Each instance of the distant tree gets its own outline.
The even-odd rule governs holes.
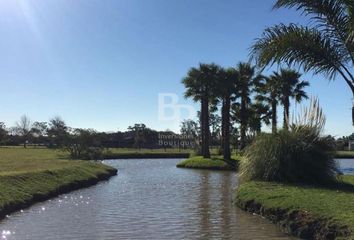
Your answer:
[[[194,143],[194,147],[198,152],[199,147],[200,135],[200,127],[197,121],[194,121],[190,119],[186,119],[188,120],[183,120],[181,123],[180,130],[180,134],[188,137],[190,142]]]
[[[36,141],[40,143],[44,143],[45,141],[44,137],[48,134],[47,133],[48,127],[47,122],[34,122],[32,125],[32,134]]]
[[[2,122],[0,122],[0,145],[4,142],[8,134],[8,131],[6,129],[6,125]]]
[[[147,140],[147,129],[145,124],[135,124],[134,126],[130,126],[129,125],[128,130],[134,133],[134,147],[140,149],[146,144]]]
[[[238,147],[239,143],[239,131],[237,127],[231,124],[230,135],[230,142],[234,149],[235,151]]]
[[[64,120],[62,120],[62,118],[58,116],[54,117],[55,118],[50,119],[49,124],[47,131],[48,136],[51,142],[50,146],[61,147],[64,143],[65,137],[67,136],[68,132],[69,129]]]
[[[103,148],[100,143],[97,142],[97,131],[90,129],[78,129],[73,130],[71,134],[67,134],[63,143],[62,148],[69,153],[71,158],[76,159],[99,160],[102,156]]]
[[[305,99],[309,98],[304,90],[304,88],[310,85],[307,81],[300,81],[301,74],[294,70],[288,69],[281,69],[279,73],[274,73],[274,76],[279,79],[278,83],[280,88],[280,102],[282,103],[284,110],[283,115],[284,122],[283,126],[286,131],[289,127],[288,125],[289,119],[290,99],[294,99],[298,103]]]
[[[23,143],[24,148],[27,148],[28,139],[32,133],[32,124],[28,116],[24,115],[23,115],[17,123],[16,121],[16,125],[15,130],[18,135],[22,137]]]
[[[192,137],[196,140],[199,138],[200,132],[200,127],[198,123],[199,122],[194,121],[190,119],[186,119],[188,120],[183,120],[181,123],[180,133],[184,135],[188,135]]]
[[[256,102],[251,104],[249,111],[248,125],[249,127],[250,132],[254,134],[254,135],[257,134],[261,133],[261,128],[263,123],[264,123],[269,126],[270,122],[270,115],[269,106],[259,101]]]
[[[219,145],[221,137],[221,117],[216,113],[211,112],[210,115],[210,119],[209,119],[211,130],[211,144],[215,145]]]
[[[277,73],[274,73],[274,74],[268,77],[264,78],[265,81],[262,81],[257,87],[257,94],[256,99],[261,102],[262,102],[270,107],[270,111],[272,127],[272,133],[276,133],[277,131],[277,107],[279,103],[281,94],[281,79],[275,75]]]

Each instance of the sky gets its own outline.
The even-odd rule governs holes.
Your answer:
[[[198,105],[187,99],[183,99],[184,88],[181,81],[190,67],[197,66],[200,62],[207,63],[213,62],[225,67],[235,66],[239,61],[249,61],[249,49],[256,38],[260,37],[265,28],[280,23],[293,23],[306,24],[307,20],[294,10],[272,10],[273,0],[94,0],[0,0],[0,120],[11,126],[25,113],[33,121],[46,121],[55,116],[61,116],[69,126],[83,128],[92,128],[102,131],[121,131],[136,123],[145,123],[148,127],[159,130],[169,129],[179,131],[179,121],[169,121],[160,117],[181,113],[180,119],[191,117],[189,108],[199,109]],[[311,85],[307,90],[310,96],[318,97],[327,119],[326,133],[339,137],[353,133],[351,122],[352,93],[341,78],[331,82],[321,75],[304,74],[302,78],[309,81]],[[175,108],[167,109],[169,103],[173,101],[177,104]],[[290,112],[298,111],[301,107],[293,105]],[[161,94],[170,94],[165,97],[161,103]],[[163,115],[159,114],[159,109],[165,110]],[[264,72],[269,74],[275,67]]]

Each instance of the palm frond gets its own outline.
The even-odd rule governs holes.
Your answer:
[[[251,47],[251,55],[256,61],[259,66],[264,67],[270,64],[285,62],[289,65],[297,65],[301,67],[306,71],[312,70],[315,74],[322,73],[332,79],[336,76],[337,71],[342,66],[343,62],[347,61],[346,56],[343,52],[339,51],[336,45],[332,43],[330,39],[324,37],[322,33],[315,29],[299,26],[292,24],[289,25],[279,24],[265,30],[262,37],[256,40],[255,44]]]

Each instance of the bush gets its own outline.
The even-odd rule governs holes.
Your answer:
[[[75,129],[73,133],[66,136],[63,146],[63,150],[69,153],[71,158],[73,159],[96,160],[102,159],[103,153],[103,149],[99,144],[95,142],[94,132],[91,130]]]
[[[264,134],[257,137],[251,145],[246,149],[245,156],[241,162],[240,169],[240,174],[241,180],[246,181],[253,180],[313,184],[325,184],[336,181],[337,167],[336,163],[334,159],[335,144],[332,138],[321,135],[325,120],[321,110],[319,109],[317,100],[311,106],[309,110],[305,110],[304,115],[291,125],[289,130],[283,130],[275,134]]]

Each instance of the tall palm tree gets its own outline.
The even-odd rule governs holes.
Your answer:
[[[256,97],[257,100],[263,102],[267,105],[269,105],[271,110],[270,111],[272,127],[272,133],[276,133],[277,131],[277,106],[279,102],[280,96],[280,89],[281,83],[279,82],[280,78],[276,77],[275,74],[264,78],[265,81],[262,81],[260,85],[256,88],[258,93]]]
[[[212,64],[199,64],[199,68],[192,68],[189,70],[187,75],[182,81],[186,88],[185,95],[186,98],[193,98],[193,100],[197,102],[201,102],[200,120],[201,124],[201,128],[202,154],[204,158],[210,158],[210,153],[209,149],[210,141],[209,107],[211,101],[212,102],[214,98],[213,92],[217,79],[219,70],[219,66]]]
[[[249,108],[251,101],[250,97],[257,83],[260,81],[261,77],[260,75],[256,74],[255,66],[252,66],[248,63],[239,63],[236,68],[239,76],[236,84],[236,88],[237,94],[240,98],[240,150],[244,149],[246,145],[246,133],[248,124],[249,112]]]
[[[256,59],[258,65],[263,67],[277,63],[285,62],[290,65],[297,65],[302,67],[306,71],[312,70],[316,74],[320,73],[325,75],[330,79],[334,79],[338,74],[342,77],[349,87],[354,95],[354,75],[353,71],[354,57],[354,1],[350,0],[277,0],[273,8],[294,8],[302,12],[304,16],[309,16],[311,21],[311,26],[304,26],[293,24],[286,25],[282,24],[276,25],[265,30],[261,38],[257,39],[256,43],[252,46],[251,51],[252,56]],[[354,104],[352,110],[352,122],[354,126]]]
[[[288,69],[280,69],[280,73],[274,72],[274,78],[277,78],[278,85],[280,89],[280,100],[282,105],[284,109],[283,114],[283,126],[287,131],[288,127],[289,118],[290,100],[292,98],[298,103],[305,99],[309,99],[304,89],[307,86],[309,86],[309,82],[300,80],[301,74],[294,70]]]
[[[220,99],[222,103],[221,113],[222,117],[222,122],[221,126],[222,130],[222,150],[224,158],[226,162],[230,163],[231,158],[230,141],[230,118],[231,102],[234,98],[235,88],[235,84],[238,78],[238,72],[233,68],[226,69],[220,69],[219,76],[219,80],[215,91]]]

